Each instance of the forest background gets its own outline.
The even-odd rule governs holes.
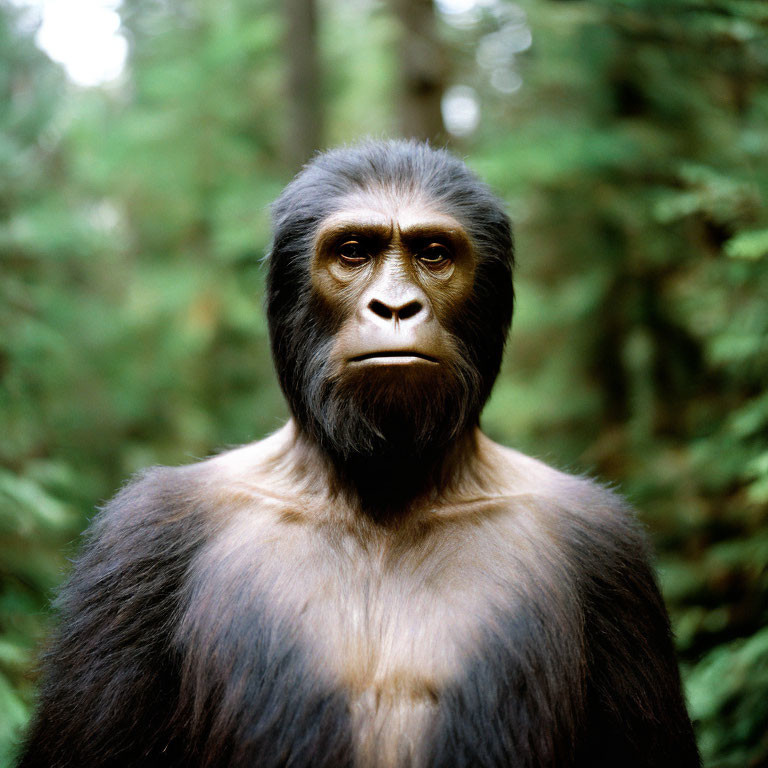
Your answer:
[[[369,136],[425,136],[458,152],[505,198],[517,229],[517,310],[504,368],[482,423],[492,437],[571,471],[590,473],[618,487],[637,507],[655,542],[662,585],[673,619],[689,703],[706,768],[768,767],[768,215],[768,4],[760,0],[443,0],[434,5],[426,0],[125,0],[116,7],[129,56],[121,76],[98,87],[78,87],[35,45],[36,15],[20,1],[0,0],[0,766],[7,765],[34,701],[36,652],[50,624],[49,599],[64,576],[89,516],[134,471],[154,463],[179,464],[263,435],[279,426],[287,412],[273,375],[262,305],[270,201],[313,150]]]

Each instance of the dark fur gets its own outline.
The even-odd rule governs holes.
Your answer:
[[[347,696],[329,685],[298,639],[290,615],[275,614],[254,586],[263,565],[260,542],[235,540],[224,557],[211,561],[210,543],[216,541],[234,497],[212,492],[209,471],[195,466],[149,471],[130,484],[98,515],[59,602],[60,628],[47,653],[39,707],[18,767],[23,768],[127,768],[132,765],[177,768],[342,768],[355,765]],[[501,579],[493,613],[461,675],[435,694],[439,711],[426,744],[427,766],[438,768],[692,768],[700,763],[683,701],[667,616],[650,569],[644,539],[628,510],[613,496],[587,480],[560,479],[556,498],[526,494],[499,498],[491,511],[450,524],[466,532],[497,516],[533,520],[547,533],[520,539],[516,578]],[[496,375],[511,314],[511,242],[507,219],[487,190],[450,156],[411,144],[375,144],[321,156],[290,185],[275,207],[275,238],[270,275],[269,312],[276,363],[291,406],[308,435],[351,465],[371,454],[370,435],[362,435],[352,452],[337,444],[356,415],[324,411],[310,392],[326,374],[322,359],[334,329],[327,318],[315,316],[307,273],[307,249],[315,228],[341,194],[370,183],[418,184],[465,224],[482,256],[477,288],[467,311],[451,330],[465,347],[479,378],[477,388],[462,392],[466,428],[475,422]],[[420,449],[452,467],[447,435],[436,430]],[[384,458],[383,483],[404,489],[412,479],[397,475]]]
[[[263,607],[249,595],[249,582],[233,572],[231,586],[216,607],[194,612],[206,588],[186,571],[202,541],[194,470],[154,470],[129,486],[101,514],[59,604],[63,624],[48,656],[41,705],[19,768],[68,768],[120,766],[199,766],[331,768],[353,765],[347,707],[343,695],[322,686],[291,634],[291,626],[264,620]],[[648,566],[644,540],[630,517],[608,494],[584,482],[574,485],[576,511],[542,508],[539,512],[558,524],[556,551],[535,553],[536,560],[550,560],[552,583],[538,582],[514,611],[501,606],[463,677],[443,691],[427,764],[435,768],[616,768],[693,768],[699,761],[682,698],[666,613]],[[596,519],[581,512],[604,507]],[[512,605],[519,585],[508,585]]]
[[[345,704],[336,691],[323,690],[306,668],[287,629],[264,623],[257,604],[240,605],[237,592],[247,587],[236,582],[226,600],[237,608],[222,626],[179,625],[181,616],[190,614],[199,586],[187,570],[203,542],[202,508],[195,499],[199,492],[193,468],[177,470],[158,469],[146,473],[121,492],[100,515],[88,533],[85,549],[58,604],[62,625],[45,660],[46,678],[40,697],[42,705],[27,740],[28,746],[19,768],[84,768],[150,766],[184,767],[255,766],[267,768],[289,765],[335,768],[349,763],[348,733],[344,730]]]
[[[551,564],[556,590],[543,582],[514,614],[500,614],[497,624],[486,629],[486,637],[464,679],[441,696],[441,717],[429,765],[435,768],[469,768],[476,766],[541,768],[692,768],[699,765],[698,753],[682,697],[666,611],[648,564],[645,541],[630,513],[614,497],[586,484],[572,487],[576,495],[570,508],[540,509],[558,528],[555,535],[562,547],[561,553],[541,552],[543,560],[560,554],[563,560]],[[603,508],[590,525],[578,510],[574,515],[574,504]]]

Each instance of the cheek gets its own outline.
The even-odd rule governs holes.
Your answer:
[[[335,330],[334,335],[330,349],[330,361],[331,369],[335,375],[341,375],[343,371],[346,361],[346,351],[354,346],[359,329],[354,311],[351,311],[340,319],[340,323]]]
[[[461,325],[461,315],[465,310],[472,296],[476,271],[474,257],[468,250],[459,254],[451,270],[443,273],[422,273],[418,275],[418,282],[428,298],[435,316],[442,327],[452,332]]]
[[[353,274],[342,273],[338,275],[329,267],[315,267],[311,271],[311,283],[313,293],[317,300],[319,311],[327,315],[335,330],[348,319],[354,315],[357,304],[366,282],[365,275],[359,273]]]
[[[427,292],[435,316],[441,327],[453,333],[463,325],[462,319],[469,307],[472,290],[471,282],[463,284],[451,283],[453,284],[432,285]]]
[[[344,350],[353,346],[359,333],[359,320],[358,307],[360,302],[361,286],[357,284],[341,283],[326,275],[323,279],[314,276],[312,298],[308,306],[309,321],[318,329],[322,338],[321,353],[324,359],[316,362],[322,363],[322,367],[332,379],[340,376],[346,360]],[[317,350],[311,349],[312,354]],[[319,341],[316,335],[315,340]]]
[[[333,291],[324,290],[319,286],[313,285],[313,290],[309,308],[309,315],[313,323],[322,329],[324,334],[336,336],[344,327],[349,325],[355,314],[355,309],[359,300],[359,290],[350,285],[334,286]]]

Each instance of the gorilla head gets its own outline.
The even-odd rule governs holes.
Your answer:
[[[273,207],[274,238],[269,263],[267,308],[272,348],[279,379],[300,429],[338,463],[366,457],[398,457],[406,463],[443,452],[475,426],[498,372],[513,309],[513,247],[510,224],[500,202],[464,164],[446,152],[413,142],[392,141],[368,143],[319,155],[289,184]]]

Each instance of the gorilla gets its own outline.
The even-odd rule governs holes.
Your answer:
[[[479,416],[499,370],[513,308],[513,239],[503,206],[486,185],[448,152],[413,142],[368,142],[316,156],[274,203],[267,308],[274,363],[293,417],[273,436],[188,466],[150,469],[133,480],[95,517],[58,604],[59,628],[46,653],[39,705],[20,757],[20,768],[105,768],[147,766],[202,768],[687,768],[700,764],[683,698],[667,614],[652,573],[645,536],[624,501],[591,480],[569,475],[489,440],[479,429]]]

